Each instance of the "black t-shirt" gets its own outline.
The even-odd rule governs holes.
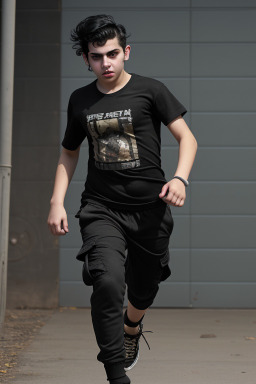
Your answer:
[[[87,86],[77,89],[71,94],[68,107],[68,119],[65,136],[62,142],[63,147],[69,150],[75,150],[87,136],[89,147],[88,173],[84,191],[82,195],[82,205],[88,200],[96,201],[117,209],[140,209],[158,204],[160,200],[158,195],[166,181],[161,165],[161,143],[160,132],[161,122],[167,125],[177,117],[186,113],[186,109],[160,81],[138,75],[132,74],[131,78],[123,88],[116,92],[109,94],[104,94],[99,91],[96,85],[96,80]]]

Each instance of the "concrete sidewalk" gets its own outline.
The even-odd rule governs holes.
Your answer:
[[[151,347],[150,351],[141,339],[141,350],[139,362],[129,374],[133,384],[217,384],[256,384],[256,310],[159,309],[150,309],[145,317],[144,330],[151,330],[155,333],[145,335]],[[96,360],[98,349],[94,337],[89,309],[73,309],[69,308],[57,310],[32,343],[24,352],[15,378],[11,383],[22,384],[98,384],[107,383],[103,365]]]

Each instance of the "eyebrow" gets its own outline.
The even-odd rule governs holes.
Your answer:
[[[121,50],[118,48],[116,48],[106,53],[106,55],[108,55],[117,51],[119,52]],[[102,55],[103,57],[103,54],[94,52],[89,52],[89,54],[101,57]]]

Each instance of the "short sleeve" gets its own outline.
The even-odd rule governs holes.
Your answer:
[[[65,133],[64,138],[62,142],[62,146],[67,149],[70,150],[76,150],[86,137],[86,132],[81,123],[75,115],[73,106],[71,100],[69,100],[68,108],[67,113],[67,124]]]
[[[187,111],[186,109],[176,98],[168,89],[164,84],[160,83],[161,84],[155,96],[155,106],[156,112],[159,118],[166,126],[176,118],[180,115],[183,116]]]

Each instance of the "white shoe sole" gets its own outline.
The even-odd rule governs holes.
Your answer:
[[[136,364],[139,358],[139,350],[137,356],[132,365],[126,368],[124,368],[126,372],[127,371],[128,371],[132,369]]]

